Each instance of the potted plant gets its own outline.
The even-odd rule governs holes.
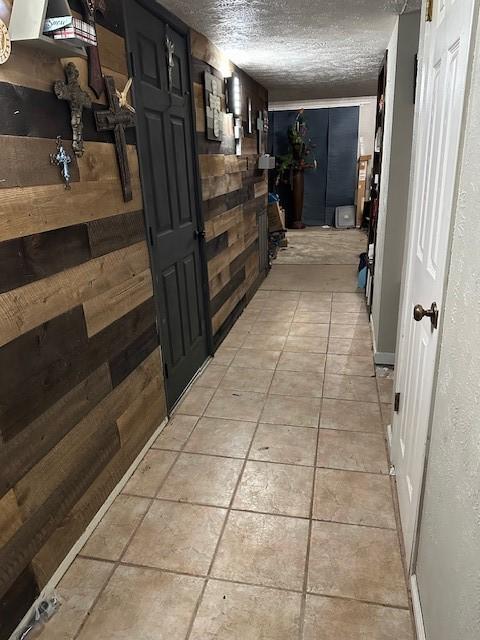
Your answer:
[[[277,181],[282,180],[289,180],[293,195],[292,204],[292,218],[288,226],[294,229],[302,229],[306,227],[303,221],[304,191],[304,171],[310,169],[316,169],[317,165],[316,161],[313,155],[314,146],[308,136],[308,127],[305,118],[303,109],[301,109],[297,115],[295,122],[289,129],[288,134],[289,146],[290,148],[288,154],[279,158],[279,163],[277,167],[278,175]]]

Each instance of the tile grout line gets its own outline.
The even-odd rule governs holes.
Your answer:
[[[307,591],[308,595],[311,595],[338,600],[353,602],[359,602],[392,609],[406,611],[410,609],[406,606],[396,605],[373,600],[357,599],[352,597],[325,593],[313,591]],[[266,586],[260,583],[250,582],[244,582],[234,579],[210,576],[207,580],[224,583],[272,590],[292,594],[301,595],[303,591],[277,586]],[[206,575],[183,572],[177,570],[161,568],[151,565],[139,565],[129,562],[121,562],[120,566],[135,568],[144,568],[159,573],[205,580],[207,579]],[[80,556],[84,559],[93,560],[105,564],[112,564],[112,562],[107,560],[85,556]]]
[[[308,588],[308,583],[311,543],[313,526],[313,516],[315,500],[315,493],[317,472],[316,472],[318,457],[318,449],[320,437],[320,426],[323,408],[323,394],[325,382],[326,368],[327,359],[325,358],[322,386],[322,396],[318,420],[318,425],[316,443],[314,458],[314,468],[312,484],[312,490],[310,508],[309,528],[308,533],[303,586],[300,613],[298,639],[302,640],[304,633],[306,608]],[[329,341],[331,326],[331,321],[329,325],[327,340],[327,346]],[[330,300],[333,302],[333,293]]]
[[[396,476],[390,476],[390,487],[396,524],[396,534],[401,560],[406,591],[409,605],[408,608],[413,622],[414,619],[414,613],[412,596],[409,578],[409,571],[407,566],[406,555],[403,537],[398,497]],[[376,386],[380,413],[382,417],[382,423],[384,439],[384,443],[387,459],[387,463],[389,466],[393,465],[388,444],[386,428],[383,423],[383,418],[381,397],[378,382],[378,377],[376,374],[376,364],[375,369]],[[392,410],[393,413],[393,405]]]
[[[389,476],[388,472],[383,473],[381,472],[352,469],[330,466],[318,465],[299,463],[284,462],[276,460],[267,460],[256,458],[249,458],[249,461],[275,465],[292,466],[306,468],[312,468],[329,469],[351,473],[362,473],[372,475]],[[244,460],[244,457],[237,456],[187,450],[180,451],[172,449],[164,449],[156,448],[150,450],[172,453],[180,453],[195,456],[199,456],[216,458],[239,461]],[[381,436],[382,434],[375,432],[353,431],[341,429],[333,429],[319,428],[320,433],[332,431],[343,433]],[[294,429],[308,429],[313,433],[317,431],[317,427],[299,427],[292,425],[280,425],[260,422],[261,426],[284,427]],[[142,496],[141,494],[131,493],[127,491],[121,491],[125,495],[131,495],[137,497],[150,498],[153,496]],[[323,398],[316,398],[321,401]]]
[[[72,640],[77,640],[85,627],[86,623],[97,604],[118,567],[123,564],[122,560],[125,554],[138,530],[145,520],[158,494],[173,468],[181,454],[181,451],[179,451],[170,465],[155,494],[155,496],[150,498],[148,506],[145,512],[135,527],[117,560],[113,562],[113,567],[109,577],[100,590],[86,613],[82,622],[76,633],[72,636]],[[123,495],[122,491],[119,495]],[[173,419],[175,413],[172,416]]]
[[[327,524],[336,524],[350,526],[360,527],[385,531],[396,531],[396,527],[383,527],[378,525],[374,525],[343,521],[339,520],[328,520],[321,518],[310,518],[310,515],[304,516],[294,515],[286,513],[279,513],[235,507],[231,507],[231,511],[235,512],[262,515],[276,516],[304,521],[312,519],[315,522],[321,522]],[[159,496],[152,499],[154,501],[177,504],[182,504],[224,510],[230,509],[224,505],[185,500],[180,500],[172,498],[167,498]],[[101,560],[107,562],[115,562],[115,560],[84,554],[80,552],[77,557],[87,558],[95,560]],[[148,501],[148,497],[132,494],[122,494],[131,497]],[[247,460],[247,462],[257,462],[252,460]],[[309,467],[300,467],[304,469]]]
[[[235,498],[237,494],[249,457],[250,452],[260,424],[262,415],[268,398],[268,394],[273,382],[273,380],[280,358],[279,356],[272,377],[263,401],[261,410],[247,451],[233,492],[230,501],[220,534],[215,547],[204,584],[191,617],[190,624],[184,640],[189,640],[199,611],[203,600],[204,596],[211,574],[230,516]],[[212,400],[211,399],[203,413],[204,414]],[[233,365],[231,363],[229,367]]]

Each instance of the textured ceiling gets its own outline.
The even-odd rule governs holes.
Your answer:
[[[271,100],[280,100],[369,95],[376,93],[376,81],[379,67],[394,26],[395,14],[401,11],[418,8],[418,0],[357,0],[158,0],[165,6],[191,26],[205,35],[228,55],[231,60],[269,89]]]

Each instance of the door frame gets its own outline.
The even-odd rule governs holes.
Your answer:
[[[208,264],[206,250],[206,243],[203,232],[205,228],[200,185],[201,184],[197,138],[193,83],[191,29],[180,19],[154,0],[134,0],[146,10],[156,15],[163,21],[171,26],[185,37],[187,52],[187,59],[190,112],[192,125],[191,130],[191,138],[193,153],[194,196],[197,215],[198,228],[202,235],[199,240],[199,250],[201,266],[202,290],[206,335],[207,354],[211,357],[214,353],[214,349],[208,278]],[[164,347],[162,341],[158,323],[159,315],[159,297],[157,293],[156,271],[154,253],[154,246],[148,230],[151,226],[150,215],[144,207],[143,211],[145,223],[146,237],[153,283],[157,331],[162,351]],[[128,29],[125,27],[125,42],[129,77],[133,77],[132,92],[134,105],[136,97],[135,79],[132,49],[130,45]],[[140,183],[142,187],[142,196],[144,192],[143,185],[145,172],[143,168],[142,156],[137,135],[137,150],[140,173]],[[121,0],[123,21],[126,26],[126,3],[132,0]],[[167,397],[167,410],[169,414],[175,405],[168,406],[168,395]],[[188,389],[189,381],[184,389]]]
[[[413,603],[413,610],[416,629],[419,640],[425,640],[422,611],[416,576],[416,570],[424,501],[434,413],[440,355],[443,337],[444,317],[444,309],[449,280],[449,274],[455,223],[455,209],[458,198],[461,164],[465,140],[465,126],[472,80],[472,62],[475,49],[474,35],[479,17],[479,2],[475,2],[468,56],[468,69],[465,87],[465,97],[462,112],[460,135],[455,171],[452,175],[453,185],[453,193],[452,210],[449,222],[445,269],[445,273],[441,297],[438,302],[441,311],[439,320],[437,348],[435,353],[434,372],[431,396],[429,400],[429,409],[421,483],[418,502],[416,509],[410,560],[406,566]],[[410,320],[411,310],[406,308],[413,276],[408,260],[412,238],[413,200],[412,179],[414,175],[416,152],[419,140],[418,114],[419,102],[418,98],[419,84],[416,85],[416,105],[412,152],[407,222],[408,235],[405,245],[402,272],[399,319],[396,346],[395,378],[394,385],[395,392],[403,390],[405,385],[404,374],[400,380],[398,366],[401,358],[405,356],[406,337],[404,328]],[[388,440],[390,456],[393,459],[393,432],[399,425],[399,415],[394,411],[392,423],[392,433]],[[425,32],[427,22],[423,21],[420,33],[420,45],[429,37]],[[420,15],[424,16],[425,3],[423,1]],[[425,78],[421,78],[421,83],[425,82]]]

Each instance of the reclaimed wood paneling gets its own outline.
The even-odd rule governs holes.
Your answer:
[[[0,452],[0,466],[2,470],[2,485],[0,489],[0,494],[10,489],[64,437],[86,415],[104,398],[112,391],[112,385],[108,364],[104,363],[95,371],[62,397],[23,429],[13,438],[5,442]]]
[[[247,121],[247,98],[252,99],[253,115],[267,107],[267,92],[247,75],[230,63],[221,52],[201,34],[192,31],[192,43],[194,90],[196,117],[197,145],[199,150],[199,164],[202,186],[202,209],[205,223],[210,301],[215,346],[219,345],[253,293],[261,281],[258,239],[257,216],[267,209],[267,177],[265,171],[258,171],[257,135],[246,135],[243,141],[241,157],[236,156],[232,116],[225,116],[223,138],[218,142],[207,141],[205,134],[205,113],[203,75],[206,70],[220,78],[230,75],[233,70],[239,75],[244,99],[242,119]]]
[[[72,140],[72,132],[69,115],[70,110],[66,101],[58,100],[53,91],[39,90],[0,81],[0,92],[2,96],[0,103],[0,134],[36,137],[54,139],[59,135],[65,140]],[[98,103],[93,103],[91,108],[83,110],[83,137],[85,141],[110,143],[111,139],[111,132],[98,132],[96,128],[94,113],[99,110],[105,110],[105,105]],[[127,143],[135,144],[135,133],[133,129],[127,129],[126,134]]]
[[[89,337],[93,336],[112,323],[153,296],[153,287],[150,269],[148,268],[142,272],[137,274],[84,303],[84,311],[86,320],[87,330]]]
[[[0,626],[0,640],[8,640],[15,629],[18,623],[28,611],[31,605],[39,594],[39,588],[31,566],[27,566],[17,578],[12,585],[4,595],[0,596],[0,619],[2,623]]]
[[[145,232],[135,131],[126,134],[134,198],[130,203],[124,203],[112,133],[97,133],[93,113],[104,108],[105,96],[84,112],[85,155],[72,161],[72,191],[65,191],[57,168],[50,165],[49,155],[55,151],[57,134],[62,136],[70,152],[72,135],[68,105],[56,99],[52,90],[53,82],[64,77],[63,67],[68,60],[17,44],[9,61],[0,67],[0,282],[0,640],[6,640],[65,557],[166,414],[163,374]],[[127,80],[127,66],[120,3],[109,3],[106,17],[99,20],[99,49],[103,73],[114,76],[120,89]],[[74,58],[84,89],[87,83],[87,62]],[[0,16],[8,23],[11,0],[0,0]],[[81,5],[75,0],[72,6],[78,11]]]
[[[75,267],[17,289],[0,294],[0,346],[4,345],[33,328],[54,318],[79,305],[119,287],[123,287],[124,283],[144,273],[149,267],[148,251],[144,241],[129,247],[112,252]],[[145,300],[140,300],[139,304]]]
[[[0,206],[0,241],[21,237],[119,214],[138,211],[143,208],[139,176],[134,176],[132,183],[134,196],[131,202],[124,202],[120,183],[116,181],[75,183],[70,191],[65,191],[62,184],[21,188],[6,189],[1,191]]]
[[[14,492],[11,490],[0,499],[0,546],[2,546],[11,539],[22,524],[21,512],[20,512]]]
[[[87,228],[81,225],[72,226],[54,230],[44,233],[18,238],[0,243],[0,293],[16,289],[59,272],[89,261],[91,257]]]

